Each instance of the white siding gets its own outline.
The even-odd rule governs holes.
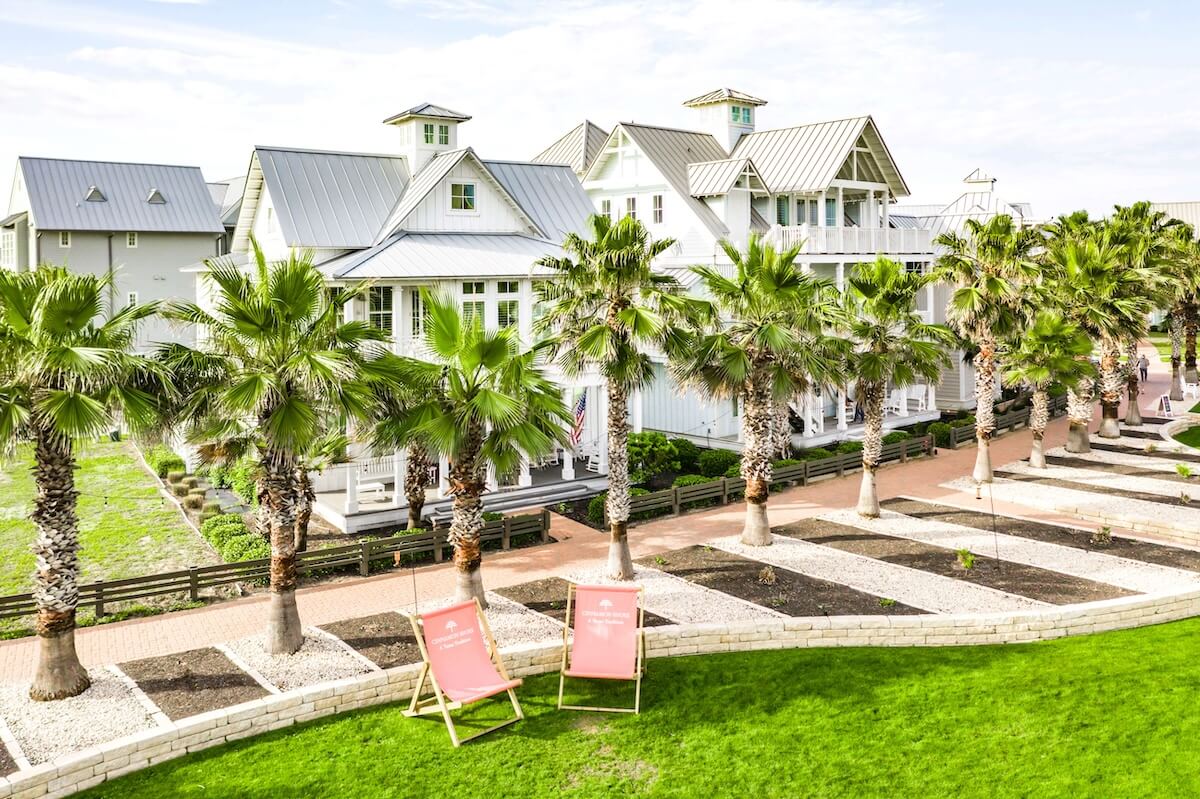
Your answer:
[[[734,415],[734,405],[732,400],[714,400],[690,390],[681,393],[662,365],[656,363],[654,383],[643,392],[643,426],[647,429],[658,430],[672,435],[683,434],[699,438],[728,438],[737,436],[740,424],[740,417]]]
[[[255,217],[251,230],[265,254],[270,259],[286,257],[288,248],[276,212],[275,206],[264,182],[262,193],[255,212]]]
[[[426,197],[408,217],[404,224],[404,229],[412,231],[526,232],[530,232],[528,224],[521,218],[508,200],[468,161],[464,160],[454,167],[450,172]],[[451,210],[451,183],[472,183],[475,187],[476,208],[474,212]]]

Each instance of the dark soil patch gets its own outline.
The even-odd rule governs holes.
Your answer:
[[[1161,448],[1149,453],[1143,447],[1133,447],[1116,444],[1108,444],[1093,440],[1090,446],[1096,450],[1163,458],[1179,462],[1200,463],[1200,455],[1191,453],[1179,452],[1172,452]]]
[[[213,648],[202,648],[175,654],[122,663],[120,667],[170,719],[176,720],[267,696],[268,692],[220,651]]]
[[[996,531],[1002,534],[1036,540],[1079,549],[1101,551],[1107,554],[1159,565],[1200,572],[1200,552],[1113,535],[1111,545],[1100,549],[1090,545],[1091,531],[1064,527],[1003,516],[995,516]],[[940,521],[990,531],[993,523],[991,514],[913,500],[889,499],[880,504],[887,509],[913,517]]]
[[[641,559],[637,563],[661,570],[695,583],[788,615],[798,617],[829,615],[898,615],[923,614],[928,612],[898,603],[881,605],[880,600],[884,598],[856,590],[843,585],[813,578],[773,566],[775,584],[765,585],[759,581],[765,564],[716,549],[693,546]]]
[[[1170,482],[1192,485],[1200,493],[1200,482],[1195,477],[1187,478],[1183,477],[1177,473],[1141,468],[1131,465],[1106,463],[1080,458],[1056,456],[1046,456],[1047,465],[1061,466],[1107,472],[1126,476],[1145,477]],[[1199,477],[1200,470],[1195,470]]]
[[[1082,482],[1034,475],[1020,474],[996,469],[995,475],[1009,480],[1039,484],[1109,496],[1113,496],[1177,507],[1186,507],[1192,504],[1191,500],[1185,502],[1179,497],[1172,497],[1144,492],[1108,487],[1101,487]],[[1190,496],[1189,492],[1181,489],[1181,493]],[[1200,489],[1196,495],[1200,499]]]
[[[775,530],[777,533],[891,563],[972,583],[1041,601],[1059,605],[1115,598],[1136,593],[1121,588],[1023,564],[1004,561],[999,563],[979,552],[972,568],[968,570],[962,567],[954,551],[907,539],[873,533],[850,526],[813,519],[806,519]]]
[[[334,635],[381,668],[385,669],[422,662],[420,649],[410,623],[407,618],[396,612],[385,612],[380,614],[321,625],[321,629]]]
[[[1159,441],[1163,441],[1161,434],[1158,432],[1154,432],[1135,430],[1131,430],[1122,425],[1120,431],[1122,436],[1132,438],[1150,439]]]
[[[566,602],[568,582],[560,578],[553,577],[498,589],[496,593],[561,622],[565,622]],[[675,622],[645,610],[644,617],[646,627],[669,625]]]
[[[18,769],[16,762],[3,743],[0,743],[0,777],[4,777],[17,771]]]
[[[607,529],[602,523],[598,524],[593,522],[588,516],[587,512],[589,504],[595,494],[584,498],[561,502],[545,506],[548,510],[592,528],[607,533]]]
[[[671,471],[666,471],[652,475],[640,486],[650,491],[656,491],[673,487],[674,480],[683,473]]]

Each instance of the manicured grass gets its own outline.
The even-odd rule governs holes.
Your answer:
[[[172,503],[163,501],[151,476],[139,465],[131,442],[106,442],[82,445],[76,477],[77,489],[81,494],[78,507],[82,580],[86,582],[135,576],[217,562],[209,547],[182,519]],[[29,592],[35,560],[30,549],[36,529],[28,517],[32,511],[35,493],[30,450],[24,447],[13,460],[0,466],[0,594]]]
[[[1187,446],[1196,447],[1200,447],[1200,426],[1195,426],[1184,430],[1174,435],[1174,439]],[[1200,412],[1196,409],[1200,408],[1200,402],[1190,410],[1194,413]]]
[[[413,797],[932,797],[1200,796],[1200,719],[1195,700],[1200,687],[1200,619],[1167,625],[1038,644],[964,648],[885,648],[787,650],[649,661],[642,716],[558,712],[554,709],[555,675],[532,679],[520,690],[527,719],[454,751],[438,719],[406,719],[397,705],[367,710],[208,750],[93,789],[88,797],[273,797],[330,796]]]
[[[1163,362],[1170,363],[1171,351],[1171,347],[1169,335],[1160,333],[1153,333],[1148,336],[1148,340],[1153,344],[1159,353]]]

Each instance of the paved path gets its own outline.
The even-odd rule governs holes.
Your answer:
[[[266,622],[267,596],[259,595],[197,609],[82,629],[77,632],[77,648],[84,665],[116,663],[235,640],[260,631]],[[455,585],[452,566],[446,564],[302,588],[297,594],[302,621],[313,626],[390,610],[413,608],[414,588],[422,603],[452,594]],[[488,555],[483,566],[485,584],[490,590],[602,565],[607,551],[606,535],[566,518],[552,514],[552,533],[557,544]],[[985,508],[987,502],[941,485],[970,472],[976,455],[974,447],[941,451],[938,457],[884,467],[877,476],[880,499],[907,496],[972,508]],[[743,517],[743,505],[735,504],[637,525],[630,535],[634,559],[738,533]],[[855,505],[860,477],[855,474],[772,495],[769,516],[775,526]],[[0,642],[0,681],[28,679],[34,663],[36,638]],[[1030,433],[1022,429],[992,442],[994,465],[1028,456]],[[996,500],[995,509],[999,513],[1086,528],[1090,525],[1047,511]],[[1151,379],[1142,398],[1143,411],[1151,415],[1169,380],[1169,365],[1152,356]],[[1066,417],[1053,420],[1047,432],[1047,449],[1066,443]],[[1153,347],[1142,347],[1151,356]]]

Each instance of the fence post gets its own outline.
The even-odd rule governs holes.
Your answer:
[[[808,477],[807,473],[808,467],[808,461],[804,461],[801,463],[802,469],[799,485],[804,486],[808,486]]]
[[[551,521],[550,518],[550,513],[548,509],[543,508],[541,512],[541,540],[544,544],[549,541],[549,533]]]
[[[673,515],[679,515],[681,511],[679,496],[679,487],[672,487],[672,497]]]
[[[728,478],[724,476],[721,479],[721,504],[724,505],[729,504]]]
[[[502,550],[506,550],[510,549],[511,525],[511,517],[505,517],[502,521]]]
[[[94,610],[95,616],[98,619],[105,615],[105,607],[103,589],[102,583],[95,583],[94,585],[96,589],[96,598]]]
[[[369,572],[369,556],[370,540],[363,539],[359,541],[360,551],[360,575],[364,577],[368,576]]]
[[[440,563],[443,559],[443,545],[440,524],[436,524],[432,527],[431,532],[433,547],[433,558],[435,563]]]
[[[840,453],[838,456],[838,474],[839,478],[844,477],[845,473],[845,459],[849,453]]]
[[[199,599],[199,594],[198,575],[196,567],[190,565],[188,569],[189,575],[189,600],[196,603]]]

